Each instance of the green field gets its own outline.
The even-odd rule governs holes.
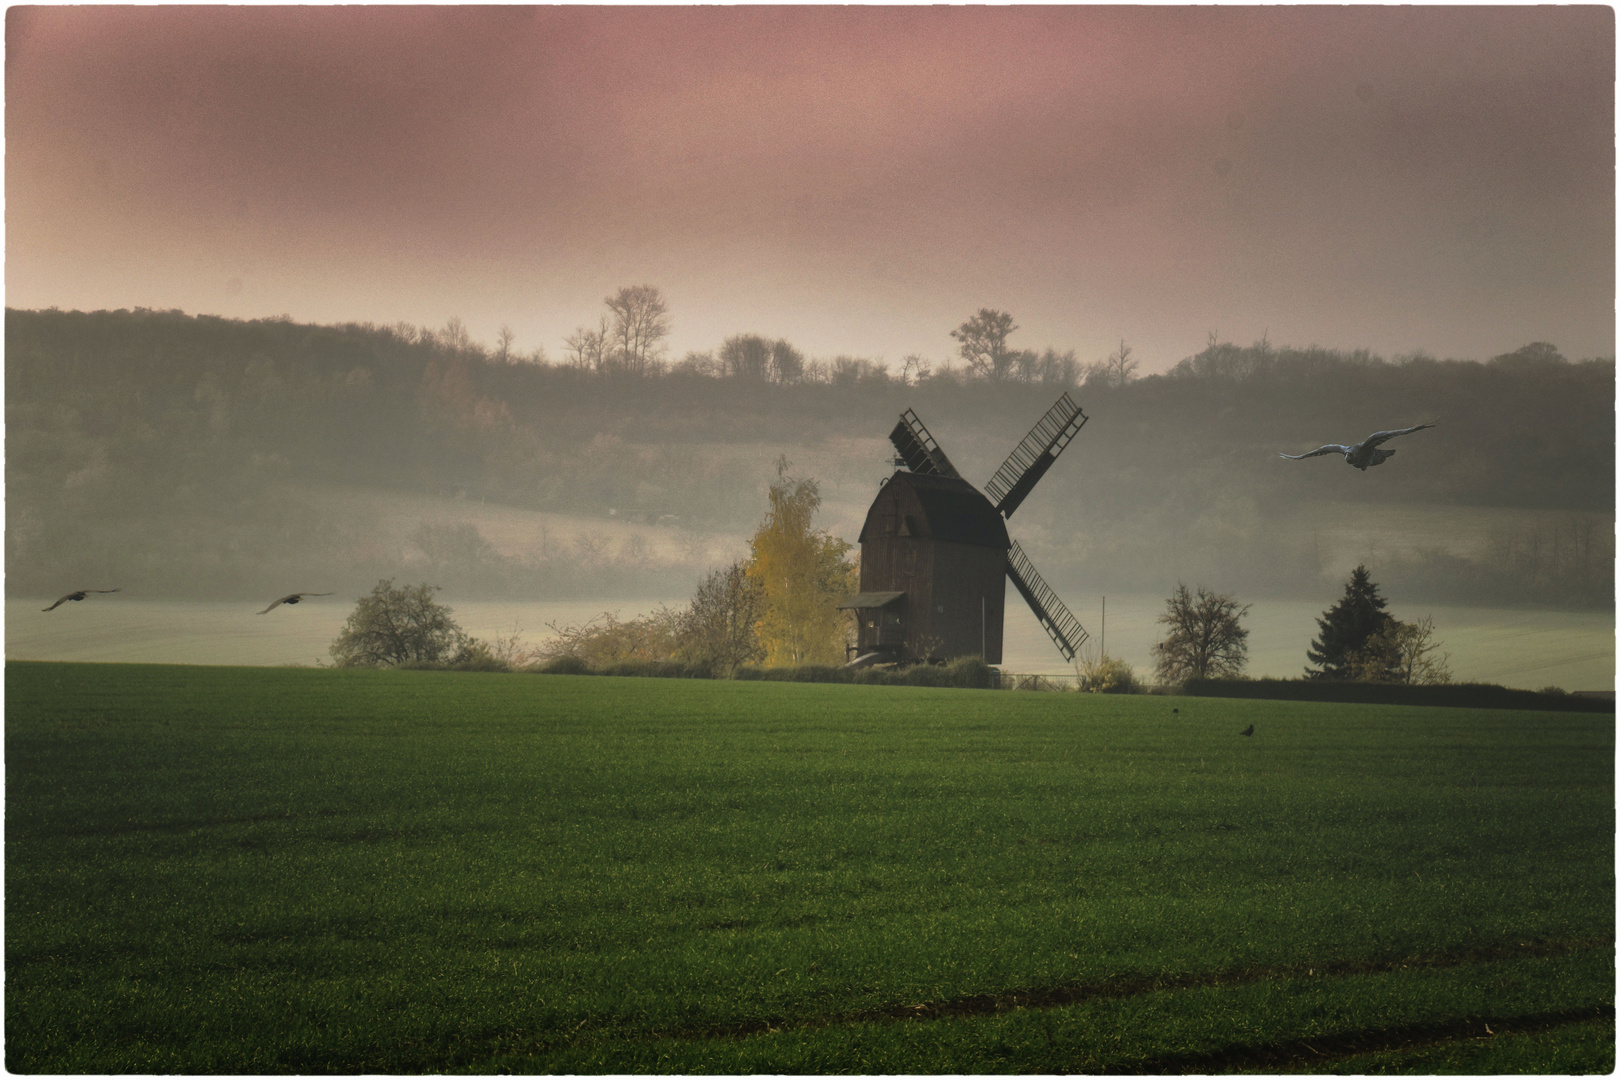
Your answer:
[[[1599,715],[822,685],[402,672],[12,663],[6,667],[6,1067],[20,1073],[543,1071],[548,1072],[1608,1072],[1614,1068],[1614,717]]]

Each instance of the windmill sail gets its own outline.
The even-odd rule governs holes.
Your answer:
[[[986,486],[986,493],[1004,517],[1008,519],[1088,419],[1066,391],[1031,430],[1014,450]]]
[[[1088,635],[1079,622],[1041,577],[1030,562],[1018,543],[1014,540],[1007,554],[1007,575],[1024,598],[1042,626],[1067,661],[1071,662]]]
[[[909,469],[914,473],[937,474],[960,479],[959,474],[913,410],[908,408],[901,416],[900,421],[890,434],[890,439]]]

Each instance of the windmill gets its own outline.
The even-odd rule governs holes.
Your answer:
[[[962,478],[916,413],[907,408],[889,436],[904,466],[885,482],[868,513],[861,535],[861,592],[840,606],[857,612],[856,663],[898,658],[941,659],[959,655],[979,655],[989,663],[1000,663],[1006,579],[1011,580],[1065,660],[1070,662],[1089,635],[1041,577],[1018,543],[1010,538],[1004,525],[1088,419],[1066,391],[1014,449],[981,493]]]

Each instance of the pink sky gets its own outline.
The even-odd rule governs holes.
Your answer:
[[[674,356],[744,331],[785,337],[813,356],[950,357],[950,330],[983,305],[1013,312],[1016,346],[1070,348],[1098,360],[1124,337],[1152,371],[1199,350],[1211,331],[1233,340],[1483,357],[1545,339],[1573,357],[1614,353],[1614,15],[1608,7],[574,7],[15,7],[8,9],[6,90],[7,304],[16,307],[158,307],[236,316],[440,324],[457,315],[485,342],[509,323],[519,349],[551,352],[621,284],[657,284],[672,307]]]

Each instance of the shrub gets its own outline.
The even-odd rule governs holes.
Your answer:
[[[534,669],[543,674],[587,675],[592,673],[589,665],[582,659],[577,656],[569,655],[561,655],[553,658]]]
[[[1079,689],[1086,692],[1123,694],[1136,693],[1141,689],[1135,678],[1133,668],[1123,660],[1115,657],[1103,656],[1094,661],[1083,661],[1080,665]]]
[[[446,665],[450,670],[464,671],[509,672],[513,669],[510,662],[497,655],[488,643],[476,638],[469,638]]]
[[[995,674],[992,668],[980,657],[972,656],[962,656],[949,661],[944,667],[947,677],[947,685],[960,688],[989,689],[994,685]]]
[[[859,680],[860,671],[852,673],[846,668],[822,665],[802,665],[794,667],[762,667],[750,666],[737,669],[735,677],[741,680],[756,681],[778,681],[846,683]],[[874,669],[861,669],[865,671]]]
[[[667,678],[714,678],[713,669],[706,664],[651,660],[627,660],[605,665],[594,672],[601,675]]]
[[[994,671],[978,657],[959,657],[944,665],[923,663],[894,668],[873,666],[855,669],[838,666],[808,665],[793,667],[741,667],[736,672],[734,677],[741,680],[845,683],[872,685],[945,687],[989,689],[993,684]]]
[[[900,685],[934,687],[946,687],[951,685],[945,666],[924,663],[901,668],[892,673],[892,683]]]
[[[564,625],[547,624],[557,637],[545,646],[543,655],[549,662],[568,657],[579,660],[589,668],[630,661],[668,660],[677,652],[677,625],[681,614],[663,608],[655,612],[623,622],[611,613],[606,613],[584,623]]]

